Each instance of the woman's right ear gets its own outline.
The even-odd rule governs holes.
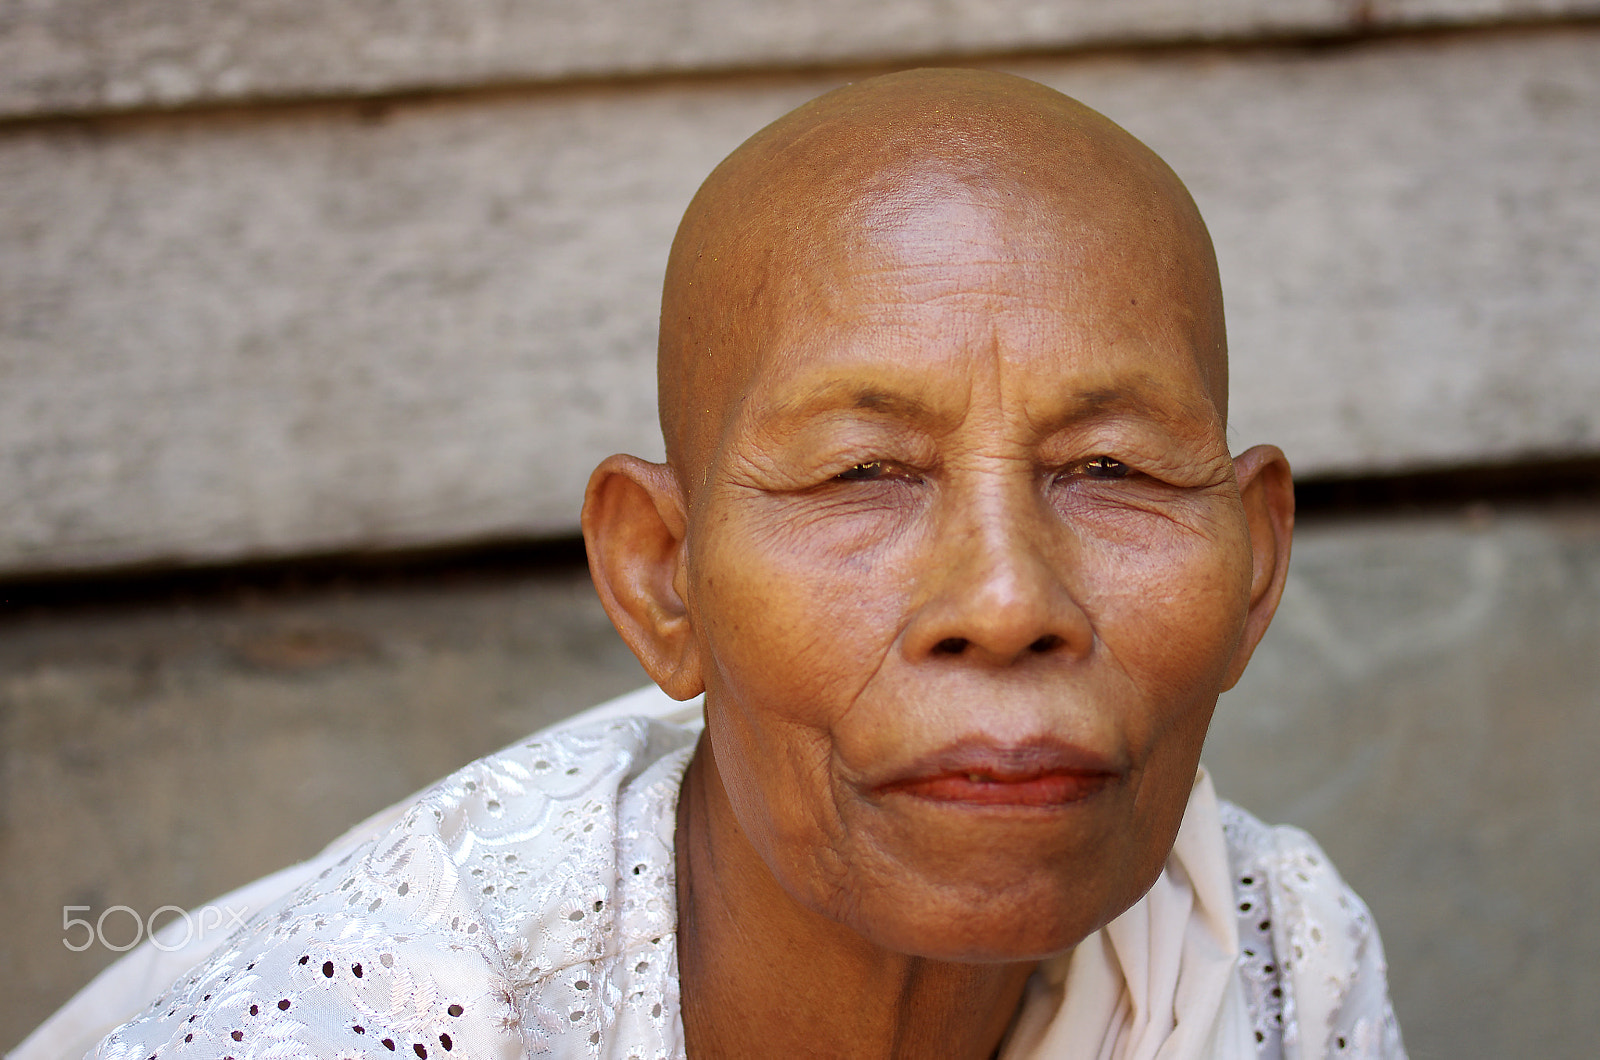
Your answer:
[[[683,597],[687,507],[674,468],[626,455],[613,455],[601,463],[590,477],[582,512],[582,527],[593,581],[608,617],[654,681],[674,699],[685,700],[705,690],[699,648]]]

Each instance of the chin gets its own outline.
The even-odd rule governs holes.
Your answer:
[[[1138,899],[1136,895],[1118,908],[1106,909],[1120,903],[1084,902],[1084,894],[1066,895],[1055,880],[1044,886],[984,893],[977,889],[963,894],[944,891],[935,894],[883,893],[882,901],[862,907],[846,922],[868,941],[891,951],[934,960],[963,963],[1012,963],[1043,960],[1069,951]]]

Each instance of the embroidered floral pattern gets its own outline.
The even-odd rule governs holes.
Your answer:
[[[277,1057],[430,1058],[541,1056],[684,1060],[678,1001],[673,835],[678,791],[698,730],[638,717],[544,733],[473,764],[429,791],[395,825],[264,911],[135,1020],[104,1040],[94,1056],[119,1060]],[[1224,802],[1220,813],[1232,871],[1241,947],[1238,966],[1261,1060],[1306,1060],[1313,1057],[1396,1058],[1404,1055],[1386,992],[1382,951],[1370,915],[1309,837],[1294,828],[1271,828]]]
[[[1259,1060],[1310,1060],[1317,1057],[1397,1059],[1405,1055],[1386,985],[1386,967],[1376,928],[1367,907],[1339,876],[1311,836],[1291,826],[1267,826],[1240,808],[1221,802],[1221,818],[1233,873],[1241,952],[1238,966],[1253,1020]]]
[[[637,718],[541,736],[473,764],[432,789],[397,825],[262,914],[139,1018],[104,1040],[95,1056],[113,1058],[318,1056],[435,1058],[533,1055],[679,1057],[672,832],[678,791],[695,733]]]

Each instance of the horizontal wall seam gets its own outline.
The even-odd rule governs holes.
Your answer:
[[[89,121],[297,110],[342,105],[406,105],[435,100],[464,101],[480,98],[651,88],[831,75],[856,78],[913,66],[979,66],[1018,62],[1111,59],[1213,52],[1222,57],[1269,51],[1303,51],[1312,56],[1398,42],[1423,42],[1476,36],[1600,28],[1600,4],[1593,10],[1496,19],[1363,22],[1301,30],[1089,39],[1031,47],[959,48],[821,57],[797,61],[755,58],[736,62],[567,71],[545,75],[509,75],[476,79],[422,79],[367,88],[352,83],[227,96],[207,95],[171,102],[143,100],[121,105],[99,102],[21,107],[9,105],[0,90],[0,132]]]

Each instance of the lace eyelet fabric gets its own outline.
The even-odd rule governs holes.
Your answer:
[[[675,819],[679,789],[699,728],[625,716],[542,733],[471,765],[442,782],[321,873],[276,899],[90,1055],[117,1059],[306,1057],[442,1060],[533,1056],[684,1060],[676,955]],[[1259,1060],[1303,1060],[1314,1057],[1396,1058],[1405,1056],[1387,996],[1382,950],[1371,916],[1309,836],[1297,829],[1268,826],[1225,802],[1217,805],[1236,915],[1239,953],[1227,974],[1237,978]],[[1018,1060],[1044,1060],[1049,1052],[1017,1051]],[[1056,1012],[1025,1008],[1018,1020]]]
[[[395,826],[261,914],[138,1018],[104,1040],[95,1055],[108,1058],[403,1057],[619,1056],[642,1060],[681,1056],[677,992],[672,832],[678,791],[696,734],[638,718],[546,735],[479,761],[431,790]]]
[[[1327,856],[1308,834],[1290,826],[1268,826],[1236,806],[1221,802],[1221,819],[1233,874],[1240,949],[1238,968],[1253,1021],[1258,1060],[1308,1060],[1312,1058],[1392,1058],[1405,1056],[1398,1024],[1387,994],[1386,966],[1376,926],[1366,906],[1338,875]]]

